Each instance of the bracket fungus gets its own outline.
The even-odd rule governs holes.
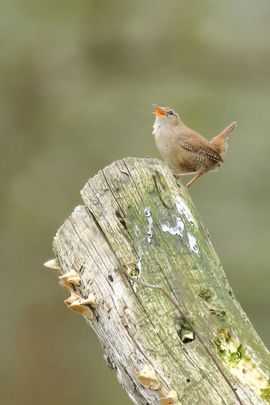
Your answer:
[[[160,387],[160,383],[157,376],[154,371],[154,370],[149,367],[150,366],[145,365],[138,375],[138,379],[141,385],[146,388],[153,390],[158,390]]]
[[[180,403],[177,396],[177,392],[173,390],[174,391],[170,391],[168,395],[166,397],[160,398],[160,405],[180,405]]]
[[[60,268],[59,263],[57,258],[56,258],[48,260],[44,263],[44,267],[50,268],[53,269],[58,270],[58,271],[62,269]]]
[[[67,306],[71,305],[72,304],[79,299],[81,299],[81,296],[77,294],[73,289],[72,291],[70,291],[71,296],[67,298],[64,302]]]
[[[67,306],[71,311],[79,313],[89,318],[89,319],[93,319],[94,318],[94,314],[93,313],[92,308],[96,308],[98,304],[93,294],[89,294],[88,298],[83,298],[79,296],[79,295],[75,293],[71,293],[71,295],[65,302]]]
[[[59,281],[59,284],[71,292],[73,290],[73,286],[79,286],[81,282],[81,278],[80,277],[75,270],[71,270],[63,275],[58,277]]]

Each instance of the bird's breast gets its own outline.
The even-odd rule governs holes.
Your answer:
[[[160,129],[154,132],[156,145],[162,157],[172,168],[175,173],[179,173],[183,172],[187,173],[191,172],[195,172],[199,170],[203,167],[207,170],[212,169],[212,167],[216,166],[216,163],[211,161],[207,159],[202,155],[194,153],[182,147],[180,142],[181,138],[181,133],[175,134],[174,132],[167,129],[164,132],[161,127]]]
[[[182,152],[184,152],[178,142],[178,140],[173,131],[168,131],[164,132],[163,130],[155,132],[155,142],[160,154],[167,163],[176,171],[182,170],[179,164],[181,159]]]

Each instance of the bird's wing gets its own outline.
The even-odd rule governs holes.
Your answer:
[[[200,158],[205,159],[209,159],[213,161],[218,163],[223,161],[222,157],[211,147],[212,146],[207,143],[207,141],[197,140],[196,142],[192,142],[192,141],[193,140],[188,137],[180,137],[179,140],[181,147],[190,152],[195,154],[196,155]]]

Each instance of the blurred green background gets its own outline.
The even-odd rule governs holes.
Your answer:
[[[192,187],[191,194],[211,234],[213,243],[218,252],[235,293],[265,343],[270,344],[269,297],[270,273],[269,220],[270,78],[270,0],[205,0],[201,1],[159,0],[79,0],[75,1],[51,0],[2,0],[0,18],[1,59],[0,63],[1,221],[0,240],[2,265],[0,363],[1,404],[39,405],[72,405],[78,403],[97,405],[128,405],[130,401],[117,382],[115,376],[106,366],[97,339],[81,318],[67,310],[63,303],[66,293],[58,286],[56,274],[42,267],[42,263],[52,256],[51,247],[53,235],[80,200],[79,191],[89,177],[114,160],[126,156],[158,156],[151,133],[153,120],[151,103],[169,105],[177,110],[188,125],[210,137],[234,120],[239,121],[239,128],[233,133],[225,164],[219,172],[205,176]]]

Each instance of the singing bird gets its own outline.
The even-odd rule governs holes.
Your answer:
[[[188,187],[197,179],[205,173],[218,167],[223,161],[222,156],[226,153],[228,146],[227,141],[233,129],[237,126],[237,122],[232,123],[210,141],[209,141],[201,135],[188,127],[184,124],[180,117],[175,111],[168,107],[155,106],[154,116],[156,116],[153,128],[153,133],[155,136],[156,145],[161,155],[171,167],[176,177],[185,174],[196,174],[186,185]]]

